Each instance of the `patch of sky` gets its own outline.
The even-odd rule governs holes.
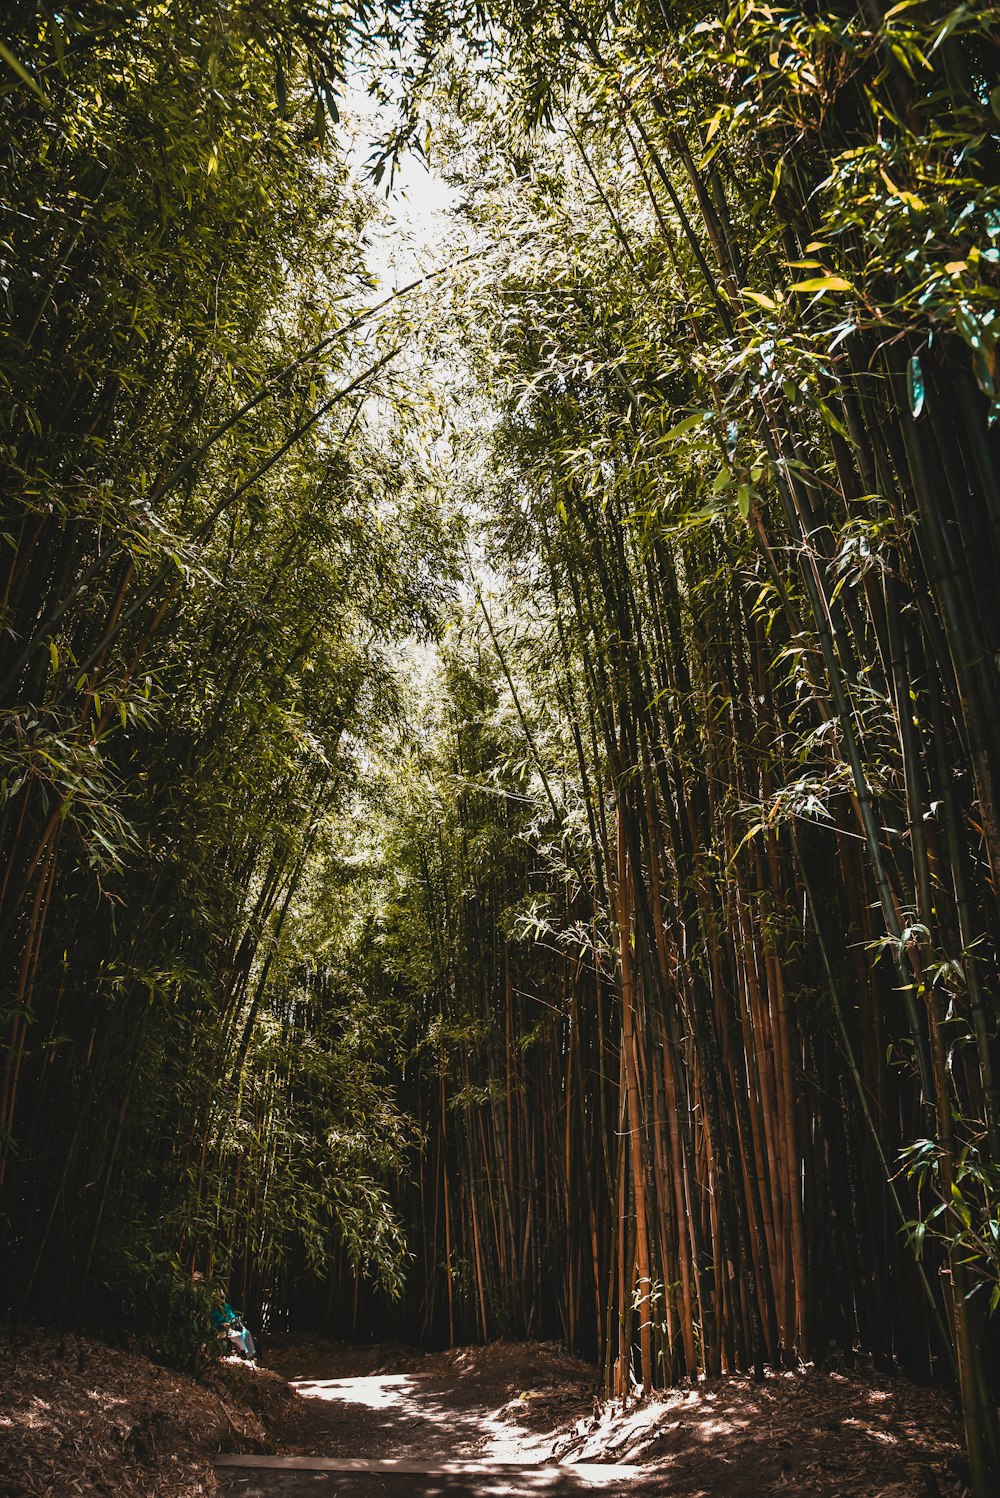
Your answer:
[[[360,77],[346,79],[343,94],[343,136],[348,166],[353,176],[383,198],[383,213],[367,235],[367,266],[378,283],[378,294],[383,295],[440,266],[449,256],[448,240],[449,216],[458,201],[458,192],[447,183],[432,162],[412,150],[404,152],[376,188],[373,181],[373,163],[378,154],[373,143],[385,137],[387,108],[369,94]]]

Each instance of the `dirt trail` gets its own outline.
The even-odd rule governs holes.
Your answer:
[[[325,1440],[327,1454],[371,1458],[521,1461],[550,1459],[553,1433],[571,1412],[592,1411],[596,1370],[553,1345],[498,1344],[427,1355],[403,1347],[339,1348],[320,1343],[276,1348],[267,1362],[309,1400],[306,1441]]]
[[[895,1379],[874,1377],[870,1371],[778,1374],[759,1387],[740,1377],[673,1391],[623,1408],[595,1400],[595,1371],[553,1346],[502,1345],[424,1356],[403,1348],[353,1349],[306,1342],[272,1349],[266,1361],[301,1392],[298,1423],[285,1444],[293,1465],[219,1466],[220,1491],[249,1498],[514,1498],[539,1493],[558,1498],[589,1492],[644,1498],[845,1498],[960,1498],[964,1488],[958,1427],[945,1395]],[[338,1470],[313,1462],[309,1457],[333,1458]]]
[[[257,1467],[219,1466],[221,1491],[251,1498],[320,1498],[336,1494],[351,1498],[438,1498],[474,1498],[539,1493],[558,1498],[596,1490],[611,1495],[637,1491],[632,1469],[616,1464],[571,1468],[553,1462],[552,1428],[569,1409],[592,1408],[593,1370],[553,1348],[493,1347],[425,1357],[400,1349],[326,1349],[311,1345],[274,1349],[268,1360],[305,1397],[289,1458],[260,1459]],[[337,1470],[308,1463],[316,1455],[338,1462]],[[525,1421],[516,1417],[522,1405]]]
[[[219,1492],[250,1498],[513,1498],[537,1494],[566,1498],[585,1492],[696,1498],[967,1498],[967,1471],[954,1404],[945,1390],[917,1386],[860,1364],[770,1374],[761,1386],[742,1376],[700,1382],[623,1404],[595,1399],[596,1371],[552,1345],[498,1344],[426,1356],[400,1346],[354,1349],[313,1340],[270,1345],[258,1370],[224,1359],[196,1380],[153,1363],[144,1355],[87,1338],[36,1331],[4,1339],[0,1328],[0,1498],[214,1498]]]

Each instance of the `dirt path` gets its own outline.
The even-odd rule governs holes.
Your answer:
[[[305,1398],[293,1456],[281,1458],[228,1458],[218,1466],[220,1490],[250,1498],[318,1498],[341,1494],[346,1498],[484,1498],[536,1493],[561,1498],[586,1492],[636,1493],[636,1469],[618,1464],[590,1464],[576,1468],[552,1462],[552,1436],[511,1419],[511,1402],[537,1414],[521,1385],[527,1382],[544,1401],[563,1406],[589,1403],[592,1374],[584,1365],[541,1347],[532,1366],[525,1367],[524,1348],[483,1359],[473,1352],[422,1358],[388,1349],[373,1355],[345,1348],[318,1355],[316,1347],[275,1351],[269,1360]],[[372,1357],[393,1363],[394,1371],[368,1371]]]
[[[196,1379],[153,1363],[143,1355],[87,1338],[36,1331],[5,1339],[0,1328],[0,1498],[213,1498],[220,1493],[251,1498],[411,1498],[572,1498],[587,1491],[661,1498],[968,1498],[968,1476],[954,1404],[945,1389],[919,1386],[859,1364],[770,1374],[762,1385],[739,1375],[678,1387],[629,1403],[595,1400],[596,1371],[554,1346],[501,1344],[425,1356],[401,1346],[353,1349],[313,1340],[268,1347],[259,1370],[225,1359]],[[255,1455],[280,1452],[285,1466]],[[638,1469],[633,1478],[622,1478],[621,1467]]]
[[[304,1395],[282,1458],[227,1458],[216,1468],[221,1492],[249,1498],[509,1498],[537,1494],[566,1498],[588,1492],[651,1498],[961,1498],[965,1487],[955,1413],[942,1393],[864,1371],[774,1374],[761,1386],[739,1376],[666,1393],[628,1406],[594,1400],[594,1371],[554,1346],[496,1345],[425,1357],[403,1348],[349,1349],[315,1343],[274,1349],[267,1361]]]

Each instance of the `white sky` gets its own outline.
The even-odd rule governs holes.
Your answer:
[[[381,229],[373,233],[368,263],[386,291],[413,278],[415,273],[437,267],[447,257],[443,247],[447,212],[456,203],[457,193],[415,155],[408,152],[399,165],[387,198],[388,172],[375,192],[384,196],[387,219]],[[373,141],[382,132],[378,106],[363,89],[347,85],[344,94],[344,111],[348,128],[347,158],[353,172],[363,180]]]

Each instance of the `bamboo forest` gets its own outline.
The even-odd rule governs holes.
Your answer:
[[[806,1367],[863,1366],[953,1404],[964,1449],[959,1493],[995,1498],[1000,1484],[1000,14],[994,3],[593,0],[24,0],[4,5],[0,73],[3,520],[0,559],[0,1314],[6,1325],[138,1340],[172,1368],[196,1370],[215,1287],[264,1335],[309,1330],[351,1346],[395,1339],[428,1352],[501,1343],[557,1344],[592,1365],[601,1399],[640,1402],[676,1389],[767,1385]]]

